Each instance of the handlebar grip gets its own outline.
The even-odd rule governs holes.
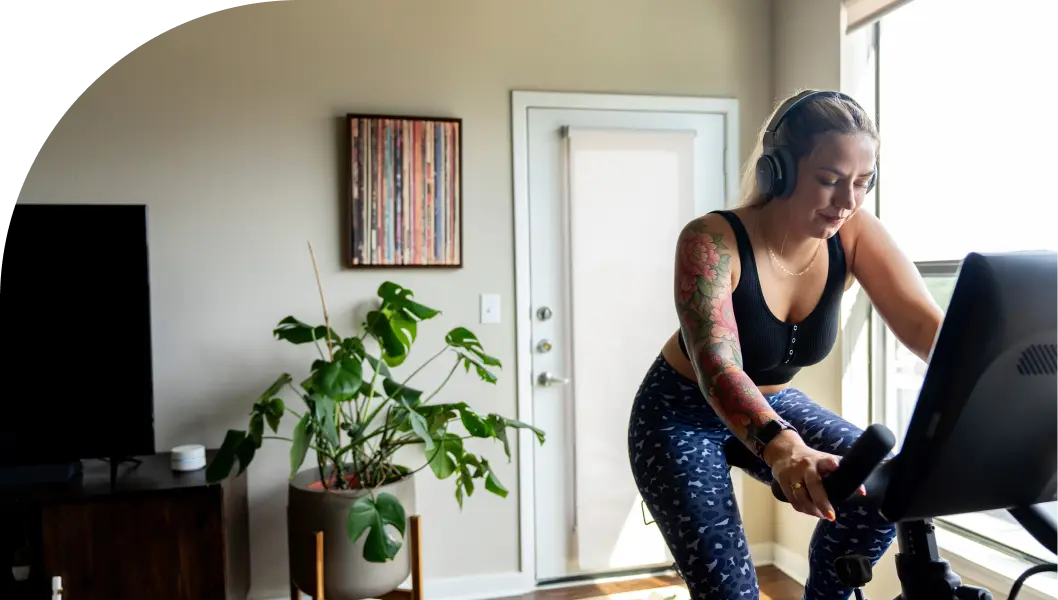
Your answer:
[[[840,461],[838,469],[823,479],[823,486],[832,504],[846,501],[867,479],[878,465],[884,460],[895,445],[895,436],[888,428],[880,424],[871,424],[854,443]],[[773,481],[771,487],[773,495],[780,501],[789,502],[777,480]]]

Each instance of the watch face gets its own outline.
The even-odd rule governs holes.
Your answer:
[[[764,447],[783,430],[794,428],[787,422],[781,418],[770,421],[759,428],[753,438],[756,449],[756,454],[761,457],[763,456]]]

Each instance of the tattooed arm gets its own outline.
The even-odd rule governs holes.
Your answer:
[[[737,247],[729,225],[719,216],[707,215],[688,224],[679,237],[675,270],[675,301],[684,340],[701,389],[711,406],[737,438],[758,456],[765,450],[756,439],[758,430],[767,423],[779,418],[754,383],[743,370],[740,344],[732,304],[732,262],[737,260]],[[770,464],[772,456],[782,453],[783,448],[802,441],[794,432],[784,431],[767,446],[764,460]]]

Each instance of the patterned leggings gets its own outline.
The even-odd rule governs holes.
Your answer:
[[[694,600],[759,599],[758,583],[732,487],[723,444],[733,435],[706,402],[695,382],[677,373],[659,355],[640,386],[630,418],[628,439],[631,467],[639,489],[671,552]],[[836,521],[819,520],[809,547],[810,574],[805,589],[804,600],[846,600],[853,590],[839,583],[832,562],[841,555],[863,554],[875,565],[895,539],[895,527],[859,503],[858,494],[842,504],[835,503]],[[789,388],[766,398],[773,409],[797,429],[806,443],[817,449],[842,456],[863,431],[823,408],[798,391]],[[771,471],[762,461],[748,473],[759,481],[771,485]]]

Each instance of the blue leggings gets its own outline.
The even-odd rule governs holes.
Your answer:
[[[707,403],[695,382],[674,371],[660,355],[648,372],[636,396],[629,423],[628,448],[633,473],[640,492],[671,551],[694,600],[759,599],[758,584],[736,501],[722,444],[733,435]],[[895,527],[859,503],[859,494],[842,504],[835,503],[836,521],[819,520],[809,547],[810,574],[804,591],[804,600],[846,600],[853,590],[839,583],[832,562],[841,555],[860,554],[876,564],[895,538]],[[796,428],[806,443],[816,449],[842,456],[863,431],[822,407],[797,390],[787,389],[765,398],[774,410]],[[772,480],[771,471],[762,461],[748,473],[769,486]]]

